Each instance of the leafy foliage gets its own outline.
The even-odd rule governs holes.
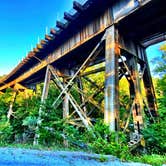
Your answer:
[[[158,57],[154,59],[156,64],[155,71],[156,73],[162,76],[164,76],[166,73],[166,43],[162,45],[161,45],[160,49],[162,52],[162,56],[160,57]]]
[[[0,122],[0,144],[5,144],[11,142],[12,127],[10,124],[7,120],[5,116],[2,116]]]
[[[166,156],[163,155],[163,156],[155,154],[149,155],[145,154],[147,155],[138,156],[134,156],[132,159],[132,161],[140,162],[150,164],[154,166],[160,166],[166,163]]]
[[[37,122],[37,118],[32,116],[27,116],[23,121],[22,125],[25,126],[27,126],[31,129],[35,129]]]
[[[166,153],[166,122],[165,124],[166,120],[166,45],[161,46],[161,48],[163,52],[163,55],[159,61],[157,61],[157,66],[155,71],[159,74],[161,74],[161,79],[160,77],[157,81],[156,90],[158,98],[158,116],[159,116],[158,120],[159,120],[157,123],[149,125],[144,131],[143,133],[146,140],[147,148],[149,153],[153,153],[164,154]]]
[[[163,87],[163,91],[161,91],[162,89],[161,87],[163,86],[160,82],[163,78],[162,79],[158,81],[158,89],[157,87],[158,93],[160,93],[160,97],[158,99],[158,107],[159,122],[152,124],[145,129],[143,133],[144,133],[144,137],[145,137],[149,153],[166,153],[166,122],[166,96],[161,94],[164,94],[165,89]]]
[[[86,137],[85,135],[86,141],[87,139],[89,143],[88,143],[91,148],[95,153],[106,154],[111,154],[117,156],[122,159],[126,159],[128,158],[130,153],[129,154],[129,149],[127,145],[127,141],[126,137],[123,133],[119,132],[120,133],[110,132],[109,127],[104,124],[102,120],[99,120],[95,125],[93,129],[93,132],[88,134],[86,132]],[[92,133],[96,136],[91,135]],[[127,155],[126,153],[127,151]]]

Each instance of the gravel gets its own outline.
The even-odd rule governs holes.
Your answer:
[[[134,163],[133,162],[129,163],[122,162],[117,158],[113,156],[107,155],[102,156],[97,154],[91,154],[82,152],[78,152],[58,151],[46,151],[25,149],[15,148],[0,148],[0,166],[10,166],[8,165],[17,166],[149,166],[148,164]],[[101,162],[101,159],[105,158],[105,162]]]

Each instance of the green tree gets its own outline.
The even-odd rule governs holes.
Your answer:
[[[155,72],[161,76],[159,80],[158,78],[157,87],[157,93],[159,93],[160,97],[165,97],[166,93],[166,43],[162,45],[161,45],[160,49],[162,52],[162,56],[159,60],[158,58],[157,64],[155,70]]]
[[[165,124],[166,118],[166,43],[160,47],[160,49],[162,52],[162,57],[156,59],[156,66],[155,70],[156,74],[160,76],[160,78],[158,78],[156,88],[155,88],[157,93],[158,99],[157,97],[158,106],[159,122],[151,125],[146,129],[144,131],[144,136],[146,140],[147,145],[149,152],[161,153],[165,153],[166,151],[166,132],[165,127],[166,129],[166,122]]]
[[[155,69],[155,73],[156,72],[161,75],[162,75],[162,76],[166,74],[166,43],[164,44],[160,47],[160,49],[162,52],[162,56],[161,57],[157,59],[157,64]]]

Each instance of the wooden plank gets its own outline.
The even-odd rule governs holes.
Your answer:
[[[45,77],[43,90],[41,100],[42,103],[47,99],[49,87],[50,82],[51,78],[51,72],[49,71],[49,67],[47,66]]]
[[[45,36],[45,40],[49,40],[47,41],[52,40],[53,40],[53,37],[49,35],[46,34]]]
[[[56,27],[60,28],[60,29],[64,30],[66,26],[65,25],[65,24],[59,21],[56,21]]]
[[[74,19],[74,17],[70,14],[66,12],[64,12],[64,19],[66,19],[68,21],[73,21]]]
[[[52,28],[50,30],[50,34],[55,35],[56,35],[56,30]]]
[[[83,6],[79,3],[79,2],[75,1],[73,3],[73,8],[79,12],[83,12],[84,10]]]
[[[42,104],[44,104],[46,99],[47,99],[49,87],[50,82],[51,78],[51,73],[49,69],[49,67],[48,65],[46,71],[45,76],[44,85],[41,98],[41,105],[39,109],[39,114],[38,116],[36,130],[35,128],[36,132],[34,137],[34,141],[33,143],[34,145],[38,145],[38,142],[40,135],[38,132],[40,126],[42,121],[41,118],[42,112],[43,112],[42,108]]]
[[[63,118],[67,118],[69,115],[69,95],[67,92],[64,97],[63,106]],[[66,81],[65,78],[63,79],[64,87],[66,85]]]
[[[78,77],[77,79],[77,83],[78,87],[82,92],[83,90],[83,85],[81,77]],[[80,94],[80,100],[82,104],[85,104],[85,98],[83,94]],[[87,114],[87,110],[85,105],[83,108],[83,110],[85,113],[86,114]]]
[[[9,121],[12,115],[13,117],[14,112],[13,111],[13,106],[15,102],[18,92],[19,91],[14,91],[13,94],[11,102],[9,108],[9,112],[8,110],[7,117]]]

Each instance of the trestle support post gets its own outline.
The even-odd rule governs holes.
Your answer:
[[[110,131],[116,131],[118,128],[118,123],[119,119],[118,115],[119,109],[119,87],[118,68],[118,63],[119,51],[117,47],[117,34],[115,28],[115,26],[113,25],[107,30],[105,46],[105,106],[104,117],[105,123],[109,125]]]

